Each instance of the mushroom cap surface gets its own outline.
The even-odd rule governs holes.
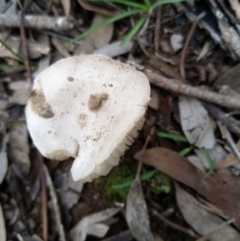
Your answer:
[[[147,77],[142,73],[131,66],[124,64],[102,55],[82,55],[80,56],[68,57],[57,62],[47,68],[36,77],[33,87],[31,96],[26,107],[26,116],[28,128],[34,144],[38,149],[42,155],[50,159],[61,160],[67,159],[71,157],[75,159],[71,168],[72,175],[74,180],[91,181],[95,178],[101,175],[105,175],[111,170],[113,166],[118,165],[120,157],[132,143],[142,125],[144,120],[144,116],[150,97],[150,86]]]

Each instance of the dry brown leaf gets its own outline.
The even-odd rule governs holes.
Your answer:
[[[139,178],[136,178],[128,194],[126,208],[126,217],[129,228],[130,229],[132,234],[135,238],[138,241],[153,241],[153,237],[151,233],[149,219],[147,207],[144,199],[141,184]]]
[[[101,238],[106,234],[109,228],[106,224],[104,224],[100,223],[110,218],[120,211],[120,208],[108,208],[110,209],[103,210],[103,211],[92,214],[85,217],[81,220],[71,229],[69,234],[70,240],[75,241],[82,241],[86,240],[88,234],[94,235],[95,236]]]
[[[64,12],[66,17],[69,17],[71,9],[71,0],[61,0],[62,6],[63,4]]]
[[[213,231],[217,229],[224,221],[216,215],[210,212],[206,209],[192,196],[184,190],[178,185],[175,185],[176,191],[176,196],[178,205],[181,212],[188,224],[198,233],[203,236],[213,232],[213,233],[209,235],[208,240],[213,241],[235,241],[240,240],[240,235],[235,229],[230,226],[225,226],[221,228],[214,232]]]
[[[48,55],[50,51],[50,47],[48,39],[48,37],[43,35],[39,37],[38,41],[32,40],[34,39],[28,40],[29,56],[29,57],[34,59],[37,58],[41,57],[43,55]],[[6,32],[2,32],[1,34],[0,32],[0,38],[4,43],[5,41],[9,48],[10,47],[13,52],[22,54],[23,49],[21,45],[21,38],[18,36],[8,36]],[[3,58],[9,58],[17,60],[19,59],[7,49],[1,43],[0,46],[0,57]]]
[[[13,81],[15,82],[10,82],[8,86],[11,91],[12,89],[12,93],[9,97],[9,103],[12,103],[22,105],[26,105],[28,100],[30,96],[31,90],[31,83],[30,83],[26,81]]]
[[[122,46],[122,41],[116,41],[102,47],[98,49],[93,52],[95,54],[100,54],[105,55],[109,57],[114,57],[128,53],[132,50],[133,46],[133,41],[131,41],[123,45]]]
[[[178,104],[179,104],[179,109],[182,129],[185,135],[189,142],[190,143],[195,145],[198,147],[204,147],[210,149],[214,147],[216,141],[215,138],[213,129],[211,124],[210,119],[206,110],[201,104],[201,102],[194,98],[184,96],[180,96]]]
[[[71,54],[69,52],[67,48],[63,48],[62,46],[66,43],[65,41],[55,37],[52,37],[51,40],[52,43],[57,49],[62,56],[67,57],[71,56]]]
[[[211,174],[211,176],[207,178],[205,173],[190,163],[186,158],[182,157],[176,152],[172,151],[169,149],[158,147],[157,147],[146,150],[143,155],[142,158],[143,163],[153,166],[176,180],[183,183],[188,186],[194,189],[217,207],[221,209],[236,220],[236,226],[240,231],[240,184],[232,176],[222,173],[217,173]],[[139,160],[142,154],[139,151],[134,157]]]
[[[232,152],[228,154],[224,160],[217,165],[215,166],[215,170],[220,170],[228,167],[239,163],[239,161],[236,155]],[[238,140],[238,142],[236,144],[237,147],[240,148],[240,140]]]
[[[93,51],[102,47],[108,44],[112,37],[113,33],[113,28],[114,30],[113,24],[110,24],[106,26],[101,28],[84,38],[80,46],[76,49],[75,54],[75,55],[92,53]],[[97,14],[96,14],[93,20],[91,27],[92,27],[98,24],[107,19],[108,18],[101,15]]]
[[[150,107],[155,110],[159,110],[160,106],[160,97],[158,91],[156,89],[152,88],[151,91],[151,96],[150,101],[148,105]]]
[[[78,0],[78,2],[81,6],[83,8],[86,10],[95,12],[96,13],[101,14],[101,15],[109,17],[114,16],[119,13],[118,11],[111,9],[111,10],[106,8],[106,4],[105,6],[102,6],[97,3],[84,0]]]
[[[8,141],[8,135],[5,133],[0,133],[0,139],[1,137],[0,146],[0,185],[4,179],[8,169],[8,159],[6,151],[6,145]]]
[[[25,123],[21,123],[20,125],[19,123],[11,127],[9,135],[9,158],[12,162],[14,165],[20,176],[24,176],[28,174],[30,169],[29,149],[27,128]]]
[[[240,94],[240,82],[239,78],[240,70],[240,64],[239,64],[235,66],[228,71],[217,79],[214,84],[217,88],[220,88],[224,86],[228,86],[232,91],[237,93]]]

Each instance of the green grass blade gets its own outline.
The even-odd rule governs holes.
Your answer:
[[[213,172],[214,166],[214,162],[210,154],[207,149],[203,147],[204,148],[199,149],[202,151],[206,158],[209,164],[209,169],[206,175],[205,174],[205,178],[209,177]]]
[[[181,135],[169,133],[162,132],[158,132],[158,136],[160,137],[169,139],[177,141],[185,142],[189,143],[188,142],[187,138]]]
[[[179,152],[179,155],[183,157],[187,156],[188,154],[192,152],[195,148],[195,146],[190,146],[186,148]]]
[[[92,33],[98,30],[103,27],[115,22],[119,20],[130,16],[138,13],[142,13],[144,11],[142,10],[138,10],[134,9],[136,10],[132,10],[125,12],[121,13],[115,16],[109,18],[90,28],[88,30],[81,34],[76,37],[64,45],[64,47],[70,46],[72,44],[82,39]]]
[[[0,43],[11,53],[16,57],[18,57],[16,58],[20,61],[18,62],[25,63],[25,61],[23,57],[16,53],[5,43],[1,40],[0,39]]]
[[[134,180],[129,180],[131,181],[127,181],[123,183],[119,184],[118,184],[111,186],[111,189],[118,190],[119,190],[130,187],[132,184]]]
[[[132,39],[142,26],[146,20],[146,17],[142,17],[137,23],[124,38],[122,42],[122,46],[123,45],[127,43]]]
[[[151,1],[149,0],[144,0],[144,3],[148,10],[149,11],[151,7]]]
[[[159,171],[156,169],[149,171],[140,176],[140,180],[143,181],[145,181],[150,179]],[[120,184],[113,185],[111,188],[117,190],[123,189],[131,186],[134,180],[130,180]],[[192,146],[188,147],[179,152],[180,157],[181,156],[185,156],[189,154],[193,149],[194,151],[195,146]]]
[[[159,6],[166,4],[176,3],[190,1],[192,0],[157,0],[151,7],[152,10],[158,7]]]
[[[158,171],[159,170],[155,169],[151,171],[149,171],[140,176],[140,180],[143,181],[145,181],[151,179]],[[121,184],[114,185],[110,188],[117,190],[117,189],[121,189],[126,188],[131,186],[134,180],[130,180],[130,181],[125,182]]]
[[[148,7],[143,4],[132,1],[124,0],[93,0],[91,1],[102,2],[109,2],[121,4],[129,7],[133,7],[133,8],[142,10],[146,12],[148,12],[149,8],[150,7]]]
[[[24,123],[25,125],[26,121],[27,120],[23,119],[21,120],[13,121],[9,123],[9,126],[12,127],[18,124],[23,124]]]

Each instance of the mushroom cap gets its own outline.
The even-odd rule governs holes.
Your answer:
[[[74,180],[91,181],[95,178],[101,175],[105,175],[111,170],[113,166],[118,165],[120,157],[132,143],[142,125],[144,120],[144,116],[150,97],[150,86],[147,77],[133,67],[119,62],[105,56],[99,55],[82,55],[80,56],[68,57],[57,62],[47,68],[37,76],[34,82],[32,93],[26,107],[26,115],[28,128],[34,144],[38,148],[42,155],[50,159],[63,160],[73,157],[75,159],[71,168],[71,172]]]

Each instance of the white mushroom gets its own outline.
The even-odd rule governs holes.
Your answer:
[[[58,160],[64,160],[72,157],[75,159],[71,169],[73,180],[91,181],[100,175],[105,175],[111,170],[113,166],[118,165],[120,157],[132,143],[138,132],[142,127],[144,119],[144,114],[150,98],[150,89],[149,82],[146,76],[131,66],[121,63],[101,55],[83,55],[63,59],[53,64],[38,75],[34,83],[32,93],[26,108],[26,115],[28,128],[34,144],[38,148],[42,155],[48,158]]]

